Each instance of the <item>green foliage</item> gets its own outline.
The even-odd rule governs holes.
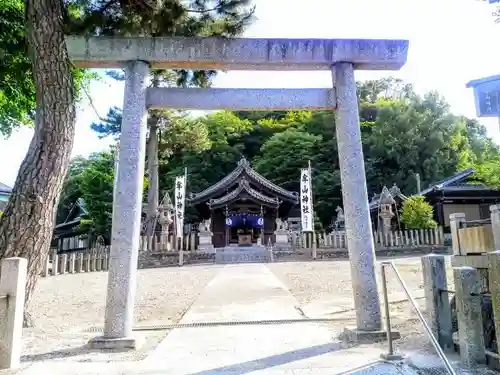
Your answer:
[[[24,2],[19,0],[0,1],[0,132],[5,135],[10,135],[12,129],[25,124],[32,124],[34,118],[35,100],[35,91],[31,66],[31,62],[28,55],[27,43],[25,39],[24,10]]]
[[[261,147],[261,155],[254,160],[254,168],[260,173],[264,175],[274,182],[289,190],[298,191],[300,175],[300,168],[307,167],[309,160],[317,153],[319,143],[322,139],[321,136],[311,134],[294,129],[288,129],[269,138]]]
[[[36,92],[27,42],[25,37],[24,0],[10,0],[8,1],[0,1],[0,133],[6,136],[10,135],[13,129],[24,125],[33,126],[36,106]],[[73,68],[73,72],[76,91],[76,98],[80,99],[92,80],[97,79],[97,73],[86,70]]]
[[[160,191],[167,192],[173,197],[173,180],[188,168],[187,191],[198,192],[217,182],[233,170],[242,155],[251,161],[254,168],[272,181],[289,190],[298,191],[299,169],[307,166],[309,159],[312,165],[315,226],[327,227],[335,214],[335,207],[342,204],[342,197],[334,114],[330,111],[270,112],[237,112],[221,111],[196,119],[184,116],[173,117],[170,126],[162,132],[159,157]],[[412,92],[411,87],[397,80],[387,79],[382,82],[357,83],[362,94],[360,101],[360,116],[369,196],[380,192],[383,186],[396,183],[406,196],[416,193],[415,172],[420,174],[423,187],[471,166],[479,170],[479,176],[492,186],[500,187],[500,156],[498,147],[487,137],[485,128],[476,121],[452,114],[443,99],[435,93],[419,96]],[[199,219],[193,208],[187,208],[186,220],[195,221]],[[64,194],[73,195],[69,186]],[[79,168],[76,162],[71,168]],[[426,228],[433,224],[425,223]]]
[[[112,210],[113,196],[115,155],[111,152],[102,152],[91,154],[88,158],[76,157],[71,161],[57,213],[57,218],[58,222],[62,222],[67,216],[78,198],[82,198],[85,203],[85,207],[89,214],[84,217],[80,224],[80,230],[89,232],[95,236],[101,235],[108,240],[110,235],[112,216]],[[144,191],[146,191],[149,183],[144,178]]]
[[[314,230],[318,232],[320,232],[324,231],[324,227],[319,217],[315,214],[314,217]]]
[[[219,0],[209,1],[192,0],[188,1],[176,0],[149,2],[130,0],[64,0],[66,8],[64,26],[68,34],[87,35],[140,35],[163,36],[215,36],[228,37],[240,35],[253,20],[254,8],[250,6],[251,0]],[[0,1],[0,133],[9,136],[14,128],[24,125],[32,126],[36,107],[36,94],[27,42],[25,37],[24,0]],[[212,70],[206,71],[190,71],[181,69],[169,72],[157,71],[161,85],[174,82],[179,85],[192,86],[207,86],[216,72]],[[82,98],[85,89],[91,81],[97,79],[97,73],[75,68],[73,72],[77,99]]]
[[[88,212],[88,217],[85,217],[81,224],[82,228],[96,235],[103,235],[108,238],[110,232],[112,216],[112,206],[114,175],[114,158],[112,154],[103,152],[90,155],[88,159],[79,157],[72,160],[59,206],[58,215],[59,220],[66,216],[71,208],[78,198],[82,198],[85,202],[85,206]]]
[[[497,156],[481,164],[474,165],[475,171],[476,169],[475,179],[477,183],[482,183],[493,188],[500,189],[500,156]]]
[[[401,210],[401,220],[404,224],[407,229],[419,229],[434,228],[438,225],[433,219],[433,209],[431,205],[427,202],[423,196],[413,196],[404,201]]]

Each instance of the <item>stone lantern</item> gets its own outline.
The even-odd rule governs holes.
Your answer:
[[[379,211],[378,215],[382,220],[383,225],[382,229],[384,233],[389,233],[391,230],[391,224],[392,218],[396,215],[393,211],[393,207],[396,203],[386,186],[384,186],[380,195],[379,200]]]
[[[173,222],[173,207],[170,206],[172,205],[159,205],[158,208],[158,217],[157,221],[158,223],[161,227],[161,235],[163,236],[167,236],[168,238],[169,231],[168,233],[169,227]]]

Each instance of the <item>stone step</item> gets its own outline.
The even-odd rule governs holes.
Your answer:
[[[260,263],[267,262],[271,261],[271,256],[269,252],[265,248],[261,247],[228,247],[230,248],[217,249],[215,256],[215,261],[220,264],[237,263]]]

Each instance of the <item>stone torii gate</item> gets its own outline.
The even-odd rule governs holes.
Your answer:
[[[409,41],[397,40],[250,39],[109,37],[67,37],[68,53],[75,66],[83,68],[125,68],[125,87],[116,200],[114,202],[111,251],[105,318],[104,336],[91,340],[94,347],[136,348],[136,343],[132,335],[133,311],[136,286],[136,274],[139,242],[145,154],[147,108],[218,109],[247,110],[334,110],[336,114],[336,127],[346,228],[358,333],[380,331],[382,327],[380,306],[375,270],[375,256],[368,202],[366,179],[362,148],[354,70],[398,70],[406,63]],[[238,89],[148,88],[149,69],[281,70],[294,71],[326,70],[332,73],[333,89]]]

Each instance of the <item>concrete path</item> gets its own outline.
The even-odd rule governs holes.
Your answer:
[[[349,351],[341,350],[341,344],[332,337],[336,334],[324,325],[316,323],[308,323],[297,308],[298,304],[296,300],[282,283],[278,280],[264,264],[227,265],[209,284],[180,322],[182,324],[201,322],[228,323],[228,325],[197,328],[182,328],[172,331],[150,356],[145,361],[149,368],[156,372],[161,368],[165,374],[190,374],[194,375],[225,374],[332,374],[359,366],[359,350],[350,350],[351,354],[357,351],[356,360],[350,364],[348,358]],[[257,324],[267,320],[303,320],[303,322],[286,324]],[[378,359],[380,352],[376,350],[365,353],[367,361]],[[255,324],[242,324],[245,322],[252,322]]]

